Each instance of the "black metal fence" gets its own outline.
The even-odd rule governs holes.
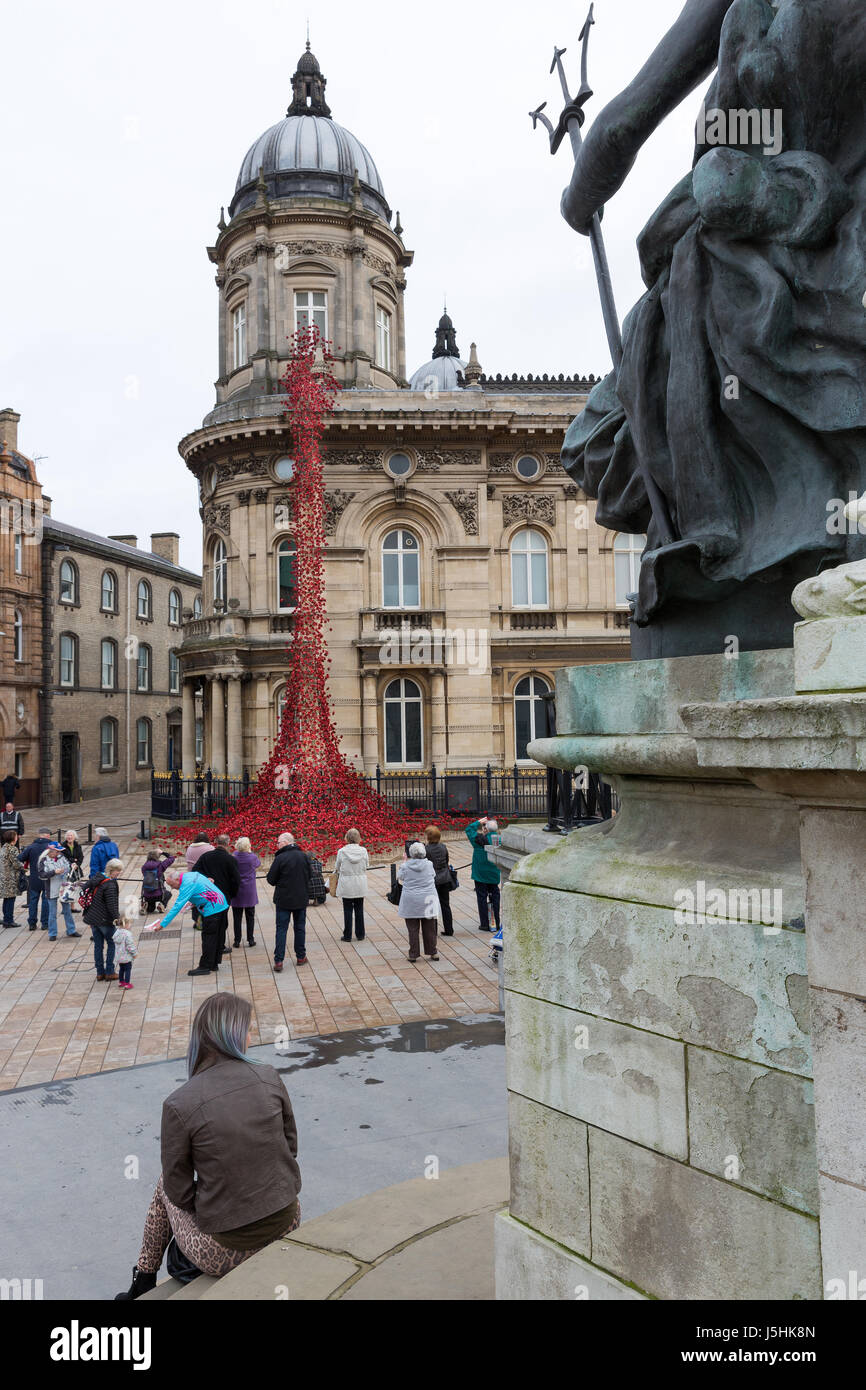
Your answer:
[[[549,779],[546,770],[515,767],[509,770],[493,769],[489,764],[480,771],[438,773],[435,767],[425,771],[390,774],[377,767],[375,774],[361,778],[395,809],[428,811],[432,814],[482,815],[535,819],[549,815]],[[197,778],[185,779],[177,772],[152,775],[151,815],[162,820],[183,820],[222,813],[238,801],[256,784],[246,773],[242,779],[221,778],[208,770]],[[286,788],[287,803],[291,803],[291,788]]]

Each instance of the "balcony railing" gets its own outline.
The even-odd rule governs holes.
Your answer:
[[[521,630],[555,630],[557,626],[557,618],[554,612],[540,611],[515,611],[510,614],[510,627],[512,631]]]

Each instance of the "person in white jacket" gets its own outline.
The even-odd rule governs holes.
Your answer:
[[[336,896],[343,900],[344,928],[341,940],[349,943],[352,939],[353,915],[356,940],[365,939],[364,902],[368,889],[366,872],[369,867],[369,856],[367,851],[360,843],[360,832],[353,827],[345,834],[346,843],[337,853],[334,872],[337,877]]]
[[[435,871],[432,862],[427,859],[425,845],[417,841],[409,846],[408,857],[399,868],[397,876],[402,886],[398,912],[405,920],[409,938],[409,961],[413,963],[419,959],[419,934],[423,939],[424,954],[434,961],[438,961],[437,946],[437,920],[438,900],[435,887]]]

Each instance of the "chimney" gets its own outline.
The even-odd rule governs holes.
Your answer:
[[[0,411],[0,442],[5,440],[7,451],[18,452],[18,424],[20,420],[20,414],[8,407]]]
[[[151,538],[151,554],[164,559],[175,566],[179,565],[179,533],[152,533]]]
[[[138,538],[134,535],[110,535],[106,538],[136,548],[138,544]]]

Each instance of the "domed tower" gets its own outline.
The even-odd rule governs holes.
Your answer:
[[[414,391],[437,392],[449,392],[462,389],[459,378],[468,365],[460,356],[456,341],[456,332],[446,307],[437,327],[432,359],[414,372],[410,381],[410,389]]]
[[[184,772],[195,770],[197,743],[202,761],[216,773],[237,776],[260,765],[273,738],[273,707],[285,678],[287,642],[292,629],[293,543],[291,532],[292,447],[279,388],[296,330],[315,324],[332,346],[335,376],[345,391],[374,398],[406,387],[403,296],[412,253],[404,248],[398,216],[394,224],[381,179],[370,153],[352,133],[335,122],[325,95],[327,81],[308,43],[296,66],[287,114],[252,143],[241,164],[227,223],[221,214],[216,244],[208,249],[219,295],[217,403],[198,429],[180,441],[180,454],[199,482],[203,531],[203,612],[188,615],[183,648]]]

